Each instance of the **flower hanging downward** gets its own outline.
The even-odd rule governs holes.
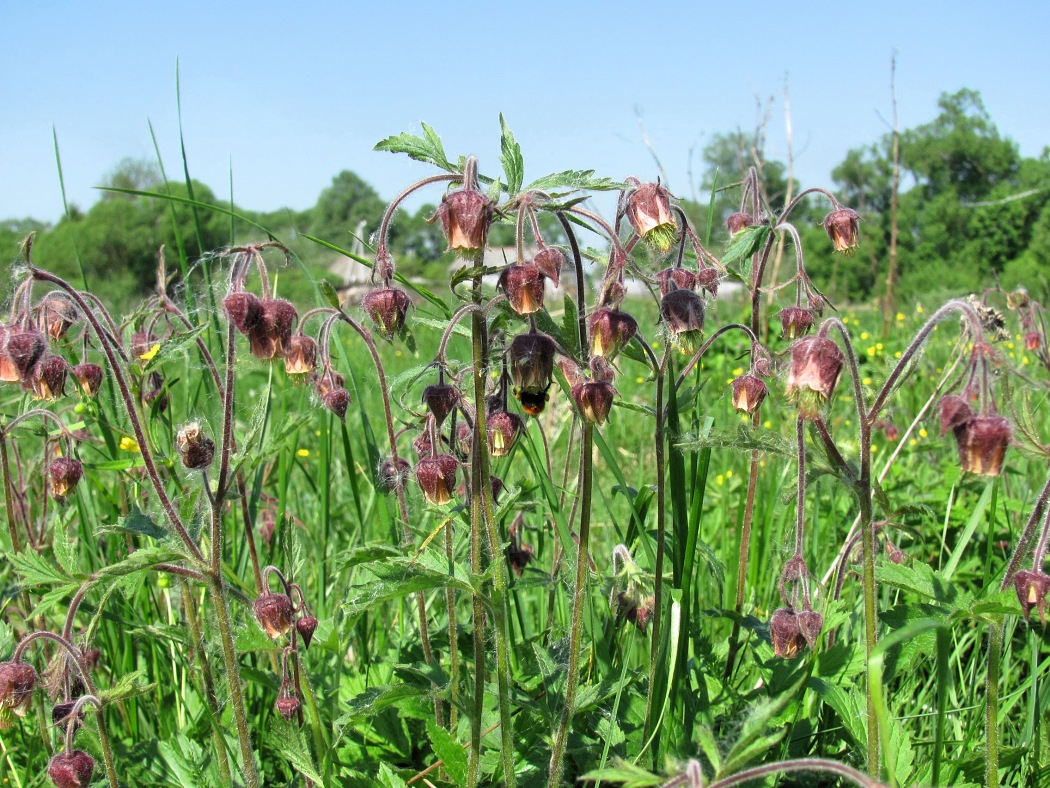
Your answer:
[[[626,200],[625,214],[632,227],[640,237],[663,253],[668,251],[678,238],[678,229],[671,213],[670,192],[658,182],[640,184],[628,192]]]
[[[852,209],[839,207],[828,214],[823,221],[824,228],[832,242],[836,252],[843,252],[849,254],[858,246],[859,215]]]
[[[803,416],[807,418],[816,418],[824,404],[828,402],[836,386],[845,358],[843,354],[836,344],[825,336],[819,335],[796,340],[791,349],[791,360],[787,382],[787,393],[795,397]]]

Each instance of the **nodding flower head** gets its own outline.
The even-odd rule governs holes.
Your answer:
[[[67,498],[75,489],[83,475],[83,464],[78,460],[64,457],[60,457],[51,461],[48,467],[49,490],[52,497],[60,503],[64,503]]]
[[[437,456],[423,457],[417,462],[415,472],[416,480],[426,500],[430,503],[436,505],[445,505],[451,501],[456,488],[459,463],[451,454],[442,454]]]
[[[382,460],[379,464],[377,471],[376,486],[382,493],[391,494],[403,489],[411,469],[411,465],[406,459],[399,457],[395,460],[389,457]]]
[[[1029,331],[1024,335],[1025,348],[1027,351],[1036,352],[1040,350],[1044,344],[1044,339],[1042,333],[1035,331]]]
[[[518,314],[527,315],[540,311],[543,307],[544,283],[544,275],[538,264],[534,261],[528,261],[523,263],[511,265],[504,269],[500,276],[499,285],[506,295],[510,305]]]
[[[822,630],[824,620],[822,614],[811,609],[807,608],[797,613],[797,620],[800,631],[804,639],[811,649],[815,647],[816,642]]]
[[[223,300],[223,309],[227,317],[242,335],[249,336],[256,328],[262,320],[263,314],[263,307],[259,298],[252,293],[245,291],[238,291],[228,294]]]
[[[807,642],[806,637],[802,631],[798,614],[792,609],[788,607],[776,609],[770,621],[769,630],[775,656],[784,659],[794,659],[805,649]]]
[[[695,350],[699,347],[702,337],[705,311],[703,300],[692,290],[677,289],[671,291],[661,299],[660,309],[662,320],[673,338],[688,349]]]
[[[536,332],[529,332],[515,337],[508,350],[511,377],[516,388],[515,393],[525,411],[530,415],[537,415],[544,410],[547,399],[547,391],[551,387],[556,347],[554,341],[547,335]]]
[[[290,597],[283,593],[274,593],[267,591],[255,599],[252,605],[255,616],[260,625],[269,637],[276,639],[288,633],[293,625],[294,613],[294,606]]]
[[[439,219],[450,249],[463,256],[476,257],[486,245],[488,231],[495,214],[495,209],[491,200],[483,193],[471,188],[465,188],[444,194],[434,218]]]
[[[385,287],[373,290],[366,295],[362,303],[365,310],[380,333],[387,339],[391,339],[402,331],[408,311],[412,304],[411,300],[405,291],[398,288]]]
[[[301,334],[297,334],[290,337],[284,352],[284,361],[286,373],[293,375],[303,375],[311,373],[316,369],[316,360],[318,348],[317,342],[312,337]]]
[[[201,470],[210,466],[214,458],[215,446],[214,442],[209,436],[205,434],[199,422],[191,422],[179,430],[176,435],[176,449],[185,468],[192,470]]]
[[[30,374],[29,386],[35,399],[50,401],[64,395],[64,388],[67,375],[70,370],[69,364],[60,356],[45,353],[40,359]]]
[[[813,313],[809,310],[801,307],[786,307],[780,311],[779,315],[782,326],[782,336],[789,340],[794,340],[807,334],[813,325],[814,319]]]
[[[859,214],[852,209],[840,207],[827,215],[823,221],[823,225],[831,241],[836,252],[851,253],[858,245]]]
[[[701,267],[696,274],[696,287],[703,289],[710,294],[712,298],[717,297],[718,289],[722,276],[720,272],[716,269],[711,267]]]
[[[1034,606],[1038,609],[1040,620],[1045,624],[1045,616],[1047,596],[1050,591],[1050,577],[1040,571],[1021,570],[1015,573],[1013,582],[1025,619],[1029,620],[1030,612]]]
[[[662,252],[667,252],[678,239],[678,228],[671,213],[670,192],[659,183],[643,183],[630,190],[626,197],[625,215],[632,227],[639,236]]]
[[[726,221],[727,228],[731,237],[748,227],[754,226],[756,223],[755,219],[750,214],[743,212],[737,212],[729,216]]]
[[[50,760],[47,769],[48,776],[56,788],[87,788],[91,783],[95,765],[94,759],[88,754],[81,750],[71,750],[55,753]]]
[[[543,275],[550,279],[557,288],[560,284],[560,274],[565,261],[565,255],[561,250],[555,247],[542,247],[532,260],[532,261],[539,269]]]
[[[756,412],[768,393],[768,389],[764,381],[756,375],[750,373],[740,376],[732,381],[732,399],[734,408],[738,411],[743,413],[752,414]]]
[[[819,335],[798,340],[792,345],[787,387],[787,393],[795,396],[803,416],[807,418],[814,418],[819,415],[820,409],[830,398],[836,386],[845,358],[838,346],[828,338]]]
[[[570,387],[570,394],[580,413],[581,417],[588,422],[597,426],[601,426],[606,422],[617,392],[610,382],[598,380],[588,380],[584,379]]]
[[[298,315],[293,305],[285,299],[264,298],[260,300],[262,313],[261,318],[248,333],[250,353],[257,358],[264,360],[271,360],[282,356],[290,341]]]
[[[316,378],[314,385],[315,390],[321,400],[322,406],[335,414],[341,420],[345,420],[345,416],[350,400],[349,392],[344,388],[344,379],[342,375],[332,370],[328,370]]]
[[[588,321],[588,325],[591,338],[591,354],[597,356],[603,356],[610,360],[615,358],[637,332],[637,322],[631,315],[618,309],[614,309],[607,307],[601,307],[593,312]]]
[[[940,436],[945,435],[948,430],[957,431],[966,423],[974,417],[974,413],[967,397],[956,394],[951,394],[943,397],[938,404],[940,419]]]
[[[100,388],[104,375],[102,367],[96,364],[86,362],[77,365],[72,368],[72,374],[79,384],[84,395],[92,398],[96,396]]]
[[[18,661],[0,662],[0,711],[9,710],[22,717],[27,715],[32,700],[32,692],[39,682],[39,678],[35,670],[31,665]]]
[[[1003,459],[1012,437],[1012,426],[1006,418],[996,415],[978,416],[972,418],[954,430],[963,471],[985,476],[996,476],[1000,474]]]
[[[286,687],[275,703],[275,707],[278,712],[286,721],[290,722],[296,717],[300,710],[301,706],[300,702],[293,692]]]
[[[683,267],[671,267],[660,270],[654,275],[660,289],[661,296],[665,296],[674,289],[694,290],[697,285],[697,274]]]
[[[43,334],[35,330],[10,327],[7,329],[6,344],[2,350],[0,364],[0,380],[29,382],[34,369],[47,349],[47,341]]]
[[[509,542],[506,551],[506,556],[513,572],[517,577],[521,577],[526,566],[534,560],[535,552],[533,546],[523,541],[521,537],[521,532],[524,528],[524,517],[519,513],[508,529]]]
[[[52,339],[58,340],[65,336],[70,326],[76,321],[78,314],[76,308],[66,297],[56,294],[50,294],[43,299],[39,306],[40,324]]]
[[[423,390],[422,401],[435,418],[436,426],[440,428],[447,416],[452,413],[460,402],[460,395],[457,387],[444,383],[430,384]]]
[[[488,414],[486,422],[490,455],[494,457],[502,457],[507,455],[513,447],[518,437],[524,429],[524,423],[516,414],[503,410],[497,410]]]

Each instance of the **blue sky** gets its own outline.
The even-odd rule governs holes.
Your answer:
[[[694,179],[700,176],[699,151],[714,133],[755,127],[758,100],[776,97],[768,127],[768,155],[785,156],[783,87],[789,84],[797,175],[804,185],[830,185],[830,171],[850,148],[869,143],[888,130],[890,55],[898,49],[897,90],[901,123],[906,128],[932,119],[940,92],[977,88],[1002,133],[1018,142],[1024,155],[1037,156],[1050,141],[1050,47],[1046,43],[1050,5],[1044,2],[704,3],[439,2],[394,4],[253,2],[7,2],[0,5],[0,108],[0,218],[31,216],[54,221],[63,212],[52,143],[52,125],[57,131],[69,200],[86,208],[97,198],[96,186],[123,156],[152,157],[151,121],[170,177],[181,175],[175,86],[176,61],[181,75],[183,125],[191,174],[225,198],[232,166],[235,202],[253,210],[309,207],[338,170],[353,169],[389,198],[429,168],[372,148],[379,139],[429,123],[443,136],[449,154],[476,153],[485,172],[498,169],[499,114],[502,110],[524,151],[527,180],[563,168],[594,169],[603,176],[654,178],[657,168],[643,142],[639,114],[675,192],[688,197],[691,149]]]

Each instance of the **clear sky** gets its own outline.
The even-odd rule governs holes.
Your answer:
[[[756,127],[756,101],[776,97],[768,128],[768,155],[785,156],[783,88],[789,84],[797,176],[804,185],[830,185],[830,171],[850,148],[873,142],[889,128],[891,54],[898,49],[897,88],[901,123],[906,128],[932,119],[940,92],[977,88],[1001,132],[1019,143],[1023,155],[1038,156],[1050,141],[1050,2],[1026,2],[708,2],[436,2],[198,2],[4,0],[0,6],[0,219],[30,216],[54,222],[63,212],[51,132],[57,131],[69,199],[85,209],[97,199],[96,186],[123,156],[152,157],[151,121],[169,177],[181,177],[176,100],[176,62],[181,75],[182,118],[191,175],[227,198],[231,167],[237,204],[255,210],[310,207],[337,171],[353,169],[388,198],[416,178],[431,173],[427,166],[372,149],[376,141],[427,122],[440,132],[450,155],[476,153],[485,172],[498,169],[499,114],[502,110],[524,151],[527,180],[559,169],[589,169],[614,178],[657,175],[638,122],[639,114],[677,194],[689,196],[690,151],[699,178],[699,150],[715,133]]]

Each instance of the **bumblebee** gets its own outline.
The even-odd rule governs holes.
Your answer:
[[[550,383],[549,385],[541,390],[536,388],[515,388],[514,393],[525,413],[531,416],[537,416],[543,412],[549,399],[549,395]]]

